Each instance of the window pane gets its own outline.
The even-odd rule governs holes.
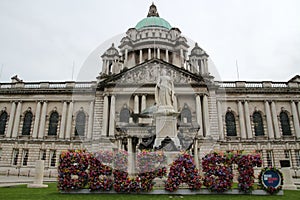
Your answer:
[[[7,115],[8,117],[7,112],[6,113],[5,111],[1,113],[0,118],[0,135],[4,135],[5,131],[5,129],[7,121]]]
[[[273,166],[273,162],[272,151],[267,151],[267,163],[269,167],[272,166]]]
[[[300,167],[300,150],[295,150],[296,162],[297,166]]]
[[[12,161],[13,165],[17,165],[18,161],[19,151],[18,149],[14,149],[13,152],[13,163]]]
[[[55,167],[56,163],[56,151],[54,150],[55,151],[51,151],[51,155],[50,164],[51,167]]]
[[[76,119],[75,132],[75,136],[84,136],[85,130],[86,115],[85,114],[83,111],[80,111],[77,115]]]
[[[22,134],[23,135],[30,135],[32,120],[33,115],[32,114],[31,112],[27,112],[24,117],[23,123]]]
[[[41,150],[40,153],[40,159],[42,160],[46,160],[46,150]]]
[[[27,166],[28,158],[28,150],[23,150],[23,166]]]
[[[258,112],[254,112],[253,115],[253,122],[254,126],[255,136],[262,136],[264,135],[263,120],[261,114]]]
[[[291,131],[290,126],[289,118],[286,112],[282,111],[280,114],[280,121],[282,130],[282,134],[285,135],[291,135]]]
[[[236,130],[236,126],[234,114],[231,112],[227,112],[225,117],[225,121],[226,125],[227,136],[237,136]]]
[[[130,114],[130,110],[127,108],[122,108],[121,112],[120,113],[120,122],[130,123],[129,122]]]
[[[59,114],[57,112],[53,112],[50,117],[49,122],[48,136],[49,135],[55,135],[53,136],[57,135],[57,130],[59,118]]]
[[[290,157],[290,151],[288,150],[284,150],[284,154],[286,159],[289,159]]]

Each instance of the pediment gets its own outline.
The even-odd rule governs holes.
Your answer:
[[[104,84],[115,83],[127,85],[125,84],[155,84],[158,78],[164,70],[166,71],[168,76],[170,76],[174,83],[175,84],[200,84],[205,82],[202,77],[198,75],[192,73],[182,68],[179,68],[166,62],[160,60],[154,59],[152,60],[136,66],[126,71],[119,74],[113,76],[103,81]]]
[[[291,79],[287,82],[295,82],[300,83],[300,75],[297,75],[295,76]]]

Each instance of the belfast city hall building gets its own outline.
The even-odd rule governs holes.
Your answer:
[[[17,76],[12,77],[10,83],[0,83],[0,174],[12,174],[29,175],[34,172],[36,160],[45,160],[45,176],[55,176],[57,172],[58,159],[61,152],[68,149],[85,149],[92,151],[120,149],[135,153],[145,149],[151,150],[162,149],[167,152],[188,150],[199,160],[207,153],[213,151],[240,151],[261,153],[263,160],[263,166],[290,167],[293,173],[300,172],[300,75],[284,82],[264,81],[219,81],[213,76],[209,55],[196,43],[190,44],[178,28],[173,27],[164,19],[159,16],[156,6],[152,4],[146,17],[137,23],[135,27],[129,28],[122,39],[109,47],[98,58],[102,66],[99,76],[89,82],[70,81],[62,82],[28,82],[20,80]]]

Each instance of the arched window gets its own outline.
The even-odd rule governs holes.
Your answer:
[[[192,121],[192,117],[191,112],[187,104],[185,102],[184,107],[181,112],[180,117],[181,115],[181,122],[185,122],[184,121],[185,118],[187,123],[191,123]]]
[[[85,130],[86,115],[85,114],[83,111],[79,111],[76,117],[75,133],[75,136],[84,136]]]
[[[24,116],[22,131],[22,135],[30,135],[31,129],[31,127],[33,115],[31,111],[27,111]]]
[[[237,136],[236,127],[235,117],[233,113],[230,111],[226,113],[225,118],[226,128],[227,136]]]
[[[130,110],[128,109],[126,105],[124,105],[124,106],[120,112],[120,122],[129,123],[130,114]]]
[[[285,135],[291,135],[291,132],[289,119],[288,114],[284,111],[283,110],[280,114],[280,121],[282,130],[282,134]]]
[[[6,126],[7,120],[8,115],[6,111],[3,111],[0,116],[0,135],[4,135]]]
[[[50,115],[49,124],[48,135],[51,136],[56,136],[57,134],[57,130],[59,118],[59,114],[55,111]]]
[[[253,120],[254,128],[255,136],[263,136],[264,134],[264,132],[263,121],[261,113],[260,113],[256,111],[253,114]]]

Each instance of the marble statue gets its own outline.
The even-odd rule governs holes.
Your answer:
[[[164,69],[162,69],[162,74],[159,78],[158,76],[157,84],[155,88],[155,101],[157,106],[166,106],[170,107],[170,105],[173,109],[174,97],[174,86],[173,81],[169,75],[168,77],[166,70]]]

